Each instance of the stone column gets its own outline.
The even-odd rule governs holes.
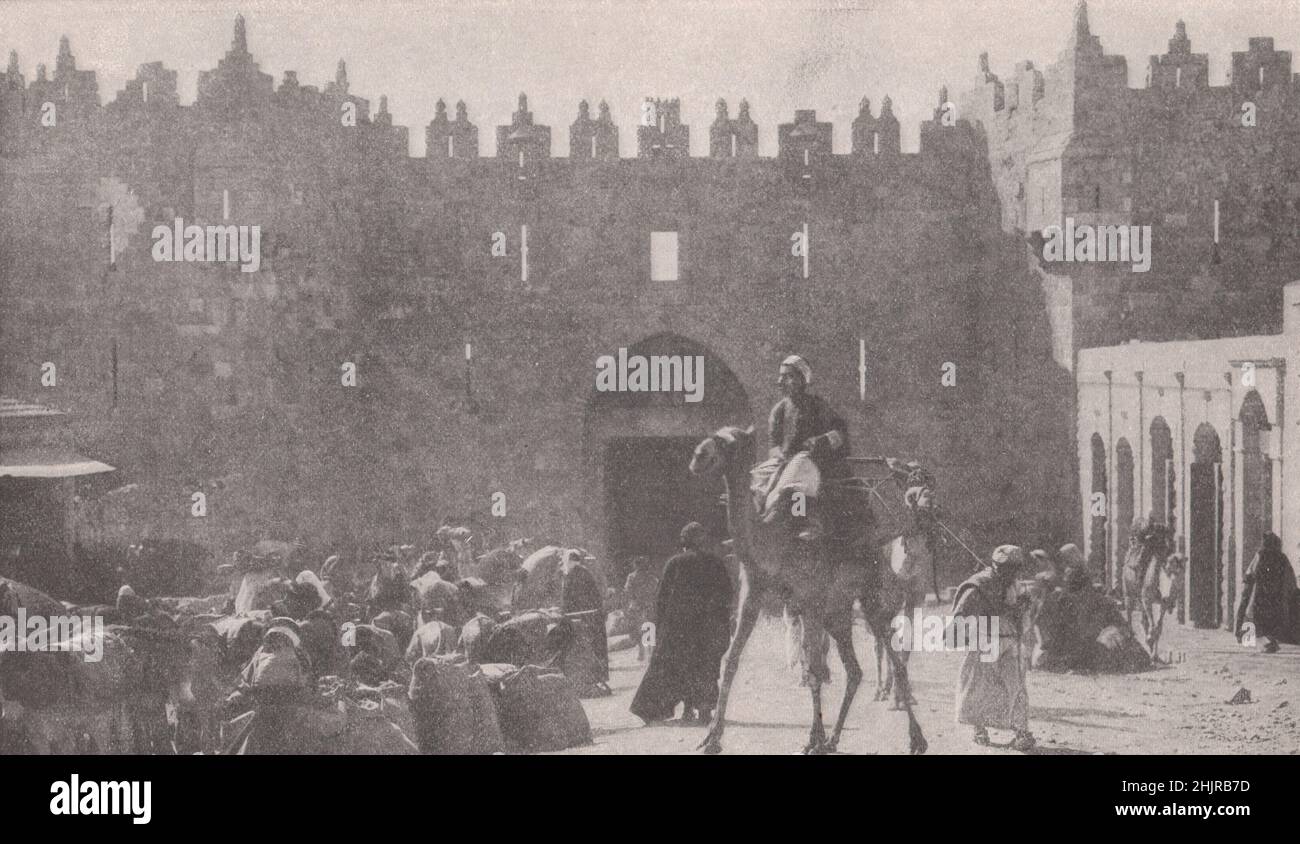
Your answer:
[[[1113,433],[1113,372],[1107,369],[1104,373],[1107,383],[1107,437],[1106,441],[1107,457],[1106,522],[1106,548],[1104,580],[1107,584],[1113,586],[1115,577],[1115,567],[1114,562],[1117,558],[1114,542],[1113,520],[1114,516],[1114,495],[1116,487],[1115,472],[1115,443]]]
[[[1283,451],[1284,439],[1284,429],[1280,423],[1274,425],[1268,433],[1268,447],[1271,464],[1271,520],[1270,525],[1271,531],[1281,536],[1283,535],[1283,500],[1284,486],[1283,481],[1284,459]]]
[[[1146,430],[1144,408],[1143,371],[1138,371],[1134,373],[1137,382],[1138,396],[1138,424],[1137,428],[1138,456],[1136,471],[1138,476],[1138,490],[1135,503],[1135,513],[1143,516],[1149,512],[1149,503],[1145,498],[1146,491],[1145,480],[1150,470],[1146,462],[1146,445],[1149,435]]]
[[[1234,564],[1225,571],[1225,593],[1228,603],[1227,612],[1235,614],[1235,604],[1238,591],[1240,561],[1246,559],[1247,550],[1243,547],[1244,537],[1245,465],[1242,444],[1244,433],[1242,421],[1234,418],[1231,423],[1233,468],[1232,475],[1232,545],[1234,553]]]

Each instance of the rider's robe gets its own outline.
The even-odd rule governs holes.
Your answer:
[[[677,705],[684,702],[688,708],[711,709],[716,705],[720,664],[729,642],[732,584],[723,562],[711,554],[688,550],[671,558],[667,563],[660,585],[656,606],[655,648],[648,668],[632,702],[631,711],[646,722],[671,718]]]

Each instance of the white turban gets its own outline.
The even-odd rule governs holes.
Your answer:
[[[801,356],[792,354],[784,359],[781,364],[781,368],[791,367],[800,372],[803,377],[805,385],[811,383],[812,373],[810,365]]]

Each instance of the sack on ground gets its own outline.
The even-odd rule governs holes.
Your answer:
[[[467,663],[425,658],[416,662],[413,668],[409,696],[416,741],[421,753],[439,755],[479,755],[500,752],[503,744],[487,681],[478,671],[472,674]]]
[[[461,629],[458,649],[464,654],[471,663],[484,662],[488,654],[488,644],[496,626],[495,622],[485,615],[479,614],[470,619]]]
[[[561,673],[528,664],[504,681],[498,698],[501,727],[507,741],[512,748],[524,751],[556,751],[592,743],[590,725],[573,683]]]

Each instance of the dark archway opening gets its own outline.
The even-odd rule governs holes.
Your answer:
[[[1264,533],[1272,530],[1272,474],[1270,461],[1263,448],[1263,432],[1272,429],[1263,402],[1258,393],[1252,390],[1245,398],[1239,416],[1241,424],[1242,495],[1242,554],[1239,564],[1249,561],[1261,546]],[[1230,601],[1235,600],[1237,575],[1231,581]]]
[[[700,479],[688,472],[692,450],[705,436],[724,425],[750,425],[753,417],[743,385],[719,356],[701,344],[670,332],[651,336],[627,348],[627,356],[698,355],[704,358],[703,395],[699,402],[686,402],[683,392],[593,392],[585,420],[586,451],[599,479],[596,486],[602,500],[591,511],[602,522],[597,528],[603,542],[605,572],[610,584],[621,583],[629,571],[633,556],[647,556],[656,569],[677,549],[680,530],[689,521],[701,522],[715,546],[727,538],[721,478]]]
[[[1133,449],[1125,438],[1120,438],[1116,443],[1115,450],[1116,472],[1114,511],[1116,522],[1115,528],[1116,534],[1114,559],[1121,559],[1127,552],[1132,522],[1135,517],[1134,482],[1135,482]],[[1113,565],[1109,573],[1111,586],[1118,586],[1118,577]]]
[[[1175,483],[1176,475],[1171,431],[1168,425],[1162,417],[1156,417],[1152,422],[1150,428],[1151,452],[1151,486],[1152,496],[1151,515],[1168,528],[1170,537],[1175,535],[1179,527],[1176,523],[1176,500]]]
[[[701,478],[691,474],[687,467],[698,440],[690,437],[636,437],[610,439],[605,446],[605,513],[608,524],[608,540],[617,562],[616,573],[625,578],[630,559],[635,556],[647,556],[656,570],[678,549],[678,533],[687,522],[699,521],[717,542],[726,537],[725,511],[721,504],[722,483],[718,477]]]
[[[1091,486],[1091,500],[1088,505],[1091,516],[1089,539],[1089,563],[1093,573],[1109,571],[1106,524],[1106,520],[1107,468],[1105,444],[1099,434],[1094,433],[1091,438],[1092,463]]]
[[[1189,468],[1190,480],[1189,501],[1190,507],[1189,526],[1188,604],[1187,613],[1191,623],[1198,627],[1218,627],[1222,620],[1220,586],[1222,575],[1222,454],[1219,436],[1211,425],[1204,423],[1198,427],[1194,435],[1194,461]]]

